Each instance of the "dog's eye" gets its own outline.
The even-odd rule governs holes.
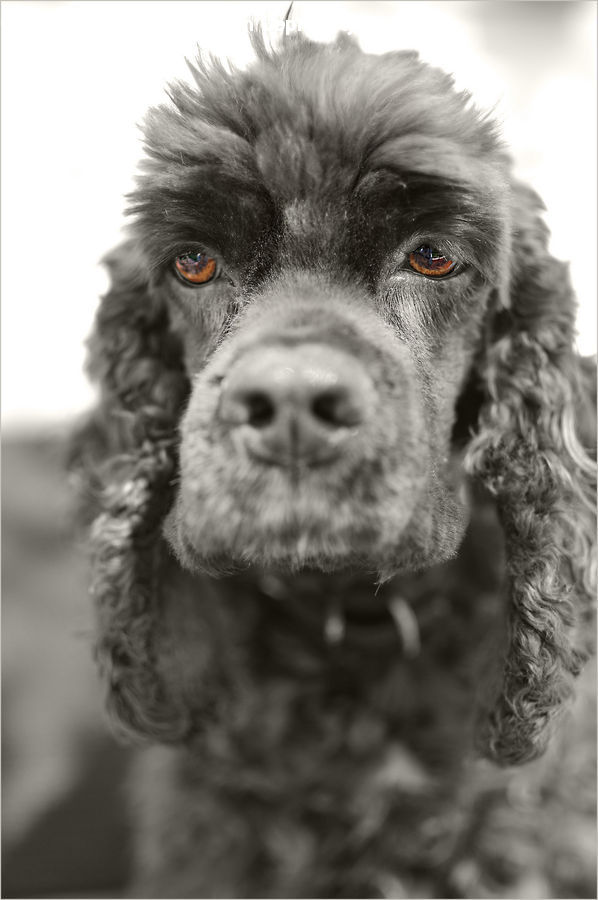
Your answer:
[[[423,275],[433,277],[439,277],[446,276],[455,269],[456,262],[442,254],[442,252],[436,248],[425,245],[413,251],[409,255],[409,264],[414,270]]]
[[[217,271],[217,263],[215,259],[201,252],[190,252],[176,257],[174,264],[175,271],[181,280],[190,285],[200,285],[211,281],[216,277]]]

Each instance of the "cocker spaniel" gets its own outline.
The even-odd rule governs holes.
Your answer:
[[[518,896],[535,864],[504,852],[504,829],[520,829],[519,848],[542,841],[518,806],[499,767],[525,763],[543,754],[558,715],[572,696],[575,677],[590,653],[593,467],[582,431],[592,419],[591,374],[573,348],[575,307],[566,266],[550,256],[538,196],[514,178],[495,126],[447,76],[408,51],[368,56],[345,34],[326,46],[295,34],[269,49],[258,30],[252,38],[258,60],[244,72],[202,59],[192,69],[196,85],[172,85],[169,104],[150,110],[145,125],[146,157],[130,203],[130,238],[107,258],[113,285],[101,303],[90,345],[90,371],[102,389],[98,410],[80,438],[92,539],[97,659],[107,687],[107,705],[120,730],[158,746],[142,750],[136,778],[137,843],[135,897],[365,897]],[[545,859],[536,876],[552,885]]]

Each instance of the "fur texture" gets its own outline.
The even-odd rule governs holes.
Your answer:
[[[128,240],[107,258],[113,286],[101,303],[91,344],[91,372],[102,388],[99,410],[79,441],[92,515],[93,593],[98,612],[97,653],[110,711],[124,732],[163,744],[141,789],[140,896],[398,896],[399,885],[418,896],[470,896],[455,876],[469,808],[458,791],[471,789],[474,750],[505,766],[540,757],[590,648],[587,642],[592,592],[593,466],[578,423],[592,417],[587,376],[573,348],[575,306],[565,266],[550,256],[538,196],[515,180],[493,124],[452,88],[451,79],[405,52],[369,57],[343,35],[331,46],[291,37],[275,52],[257,34],[253,38],[258,61],[244,73],[202,59],[191,69],[197,86],[173,85],[171,104],[150,111],[145,126],[147,156],[128,210],[135,215]],[[329,465],[264,466],[221,413],[231,375],[280,357],[281,348],[293,359],[331,359],[359,395],[361,420]],[[220,278],[192,290],[174,277],[172,260],[193,247],[219,260]],[[421,244],[439,246],[461,264],[454,277],[429,279],[408,269],[408,253]],[[496,883],[485,896],[511,896]]]

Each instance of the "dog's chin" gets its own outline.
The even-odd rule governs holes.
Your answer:
[[[384,581],[401,572],[427,568],[454,556],[461,542],[467,522],[467,511],[451,498],[440,507],[423,512],[416,504],[393,509],[373,509],[354,517],[343,517],[341,510],[329,511],[327,516],[304,516],[288,511],[265,519],[257,515],[245,517],[190,516],[180,498],[165,521],[164,533],[183,568],[217,577],[252,568],[292,574],[308,569],[328,573],[356,571],[372,575],[376,580]]]
[[[184,527],[174,523],[174,517],[170,516],[166,523],[165,534],[182,565],[190,571],[203,572],[217,577],[250,568],[275,571],[292,574],[308,569],[328,573],[355,570],[377,573],[383,564],[383,560],[379,552],[375,553],[376,539],[363,533],[341,540],[337,536],[324,534],[317,535],[309,530],[298,530],[294,533],[262,534],[254,529],[251,534],[240,532],[217,542],[212,534],[207,541],[190,538]]]

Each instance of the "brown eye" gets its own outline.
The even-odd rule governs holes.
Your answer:
[[[446,276],[455,269],[456,262],[443,255],[438,249],[428,246],[422,246],[409,254],[409,264],[414,270],[423,275],[433,277],[439,277]]]
[[[215,259],[201,252],[191,252],[176,257],[174,265],[177,274],[181,280],[190,285],[197,285],[204,284],[211,281],[215,278],[217,271],[217,264]]]

